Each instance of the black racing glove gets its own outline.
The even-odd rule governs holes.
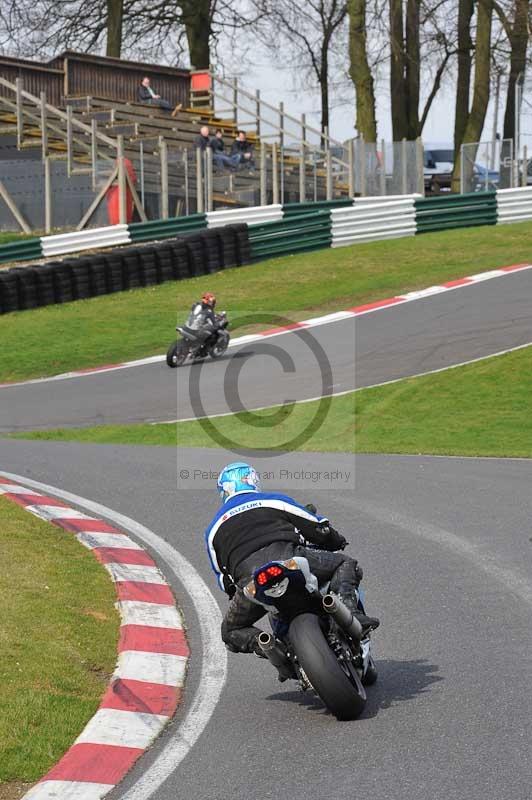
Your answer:
[[[348,543],[347,540],[340,533],[327,523],[320,526],[322,532],[327,535],[327,539],[323,546],[325,550],[331,551],[344,550]]]

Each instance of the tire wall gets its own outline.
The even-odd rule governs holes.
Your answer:
[[[0,270],[0,314],[93,297],[115,292],[158,284],[171,280],[179,280],[213,273],[228,267],[234,267],[249,263],[251,259],[250,243],[247,224],[233,224],[214,230],[205,229],[175,238],[106,251],[92,255],[24,267]]]

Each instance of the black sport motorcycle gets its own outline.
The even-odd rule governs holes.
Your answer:
[[[166,357],[167,365],[172,368],[182,366],[186,361],[195,362],[210,356],[214,359],[221,357],[226,351],[229,345],[230,336],[227,330],[229,322],[225,311],[215,315],[216,319],[216,325],[214,329],[206,325],[204,316],[193,308],[185,325],[176,327],[182,338],[173,343],[168,350]]]
[[[280,680],[295,679],[303,691],[314,690],[331,712],[340,720],[353,720],[364,710],[366,699],[365,687],[377,681],[377,670],[371,652],[370,632],[362,628],[361,624],[337,595],[330,592],[328,586],[318,586],[318,581],[311,571],[308,560],[302,556],[286,560],[269,562],[255,570],[253,577],[244,590],[246,597],[268,609],[273,635],[262,631],[258,641],[263,654],[277,668]],[[360,590],[357,599],[359,609],[364,613],[363,601]]]

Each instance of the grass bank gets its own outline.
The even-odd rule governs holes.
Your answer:
[[[56,306],[0,316],[0,338],[2,345],[0,364],[0,381],[18,380],[163,353],[173,338],[176,320],[182,321],[192,302],[208,288],[219,296],[219,308],[226,308],[233,320],[240,318],[239,334],[249,329],[249,317],[272,314],[293,320],[346,308],[488,269],[532,259],[532,222],[519,224],[450,231],[399,240],[386,241],[275,259],[198,278]],[[263,321],[262,328],[277,324]]]
[[[225,439],[250,449],[295,449],[309,451],[461,455],[468,456],[532,457],[532,417],[530,410],[532,391],[532,346],[519,351],[432,375],[416,378],[331,399],[328,407],[315,402],[301,404],[286,410],[272,409],[254,414],[238,414],[202,422],[198,421],[167,425],[104,426],[92,428],[58,430],[15,435],[23,438],[104,443],[199,447],[223,446]],[[287,447],[287,443],[303,433],[303,441]]]
[[[61,756],[75,739],[98,706],[115,665],[119,620],[114,606],[115,598],[114,587],[106,573],[90,552],[80,545],[73,535],[39,519],[0,496],[0,595],[1,642],[0,680],[0,798],[17,798],[19,783],[37,781]]]
[[[39,234],[35,233],[29,234],[18,232],[0,232],[0,245],[22,240],[30,238],[38,238]]]

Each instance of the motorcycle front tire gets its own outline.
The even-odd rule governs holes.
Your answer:
[[[288,636],[299,663],[312,686],[325,705],[338,720],[354,720],[363,712],[366,701],[366,692],[354,667],[346,662],[344,670],[331,649],[323,633],[319,619],[315,614],[300,614],[291,622]]]
[[[167,353],[166,358],[167,365],[172,368],[175,368],[182,365],[188,356],[189,348],[186,342],[182,340],[180,340],[171,345]]]
[[[227,335],[223,335],[218,337],[216,342],[208,348],[209,354],[213,359],[220,358],[226,351],[229,345],[230,337]]]

